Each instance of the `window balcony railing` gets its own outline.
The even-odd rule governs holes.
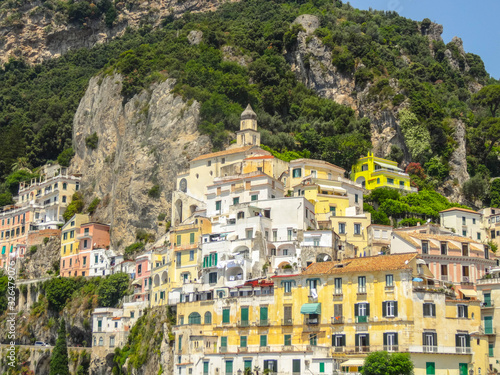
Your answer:
[[[481,304],[481,308],[490,308],[494,307],[494,302],[492,301],[488,302],[484,302]]]
[[[441,275],[441,281],[448,281],[448,275]]]
[[[422,349],[424,353],[437,353],[438,351],[438,347],[436,346],[427,345],[423,345]]]
[[[270,347],[268,346],[260,346],[259,348],[259,352],[270,352]]]
[[[459,354],[472,354],[471,348],[469,347],[456,347],[456,353]]]
[[[399,350],[399,346],[397,345],[384,345],[383,348],[384,351],[391,352],[398,352]]]
[[[367,316],[356,316],[356,323],[368,323],[369,321],[369,317]]]
[[[496,328],[490,327],[484,327],[486,328],[482,329],[484,333],[484,334],[489,335],[495,335],[496,333]]]
[[[285,326],[292,326],[293,324],[293,319],[291,318],[285,318],[287,319],[282,319],[282,325]]]
[[[364,294],[368,293],[366,291],[366,287],[358,287],[357,295],[358,294]]]
[[[261,320],[257,320],[257,326],[263,327],[265,326],[269,326],[270,324],[269,320],[267,319],[259,319]]]
[[[228,351],[228,347],[226,346],[220,346],[219,349],[219,353],[227,353]]]
[[[238,321],[238,326],[241,327],[249,327],[249,325],[250,325],[248,320],[242,320]]]
[[[331,324],[344,324],[344,317],[342,316],[335,316],[337,317],[332,317],[331,320]]]
[[[320,319],[318,318],[305,318],[305,324],[308,325],[318,325],[320,323]]]
[[[356,346],[355,351],[358,352],[368,352],[370,351],[370,347],[368,346]]]
[[[333,351],[336,353],[341,353],[345,351],[345,346],[335,346],[334,348],[333,346]]]
[[[248,347],[238,347],[238,353],[248,353]]]

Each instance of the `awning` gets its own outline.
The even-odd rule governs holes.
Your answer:
[[[359,367],[364,366],[364,359],[358,359],[354,358],[356,359],[350,359],[340,364],[341,367]]]
[[[469,297],[477,297],[477,294],[475,290],[469,289],[460,289],[460,290],[464,296]]]
[[[341,187],[325,185],[321,185],[321,184],[319,185],[321,189],[332,190],[333,190],[340,193],[346,193],[346,189],[345,189]]]
[[[321,303],[307,303],[303,305],[302,306],[300,312],[302,314],[321,314]]]
[[[413,280],[415,282],[421,282],[424,280],[422,278],[414,277]]]
[[[134,280],[132,283],[132,285],[142,285],[142,281],[141,279],[137,279],[138,280]]]
[[[387,169],[391,169],[399,171],[404,171],[400,168],[391,164],[381,162],[377,161],[375,161],[375,165],[376,164],[382,167]]]

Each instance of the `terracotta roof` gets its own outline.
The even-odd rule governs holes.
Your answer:
[[[357,272],[368,272],[390,270],[394,270],[411,269],[411,267],[407,264],[419,255],[415,253],[402,253],[404,254],[383,255],[346,259],[340,262],[323,262],[311,264],[302,274],[302,276],[327,274],[325,275]]]
[[[336,168],[345,172],[345,171],[346,170],[341,167],[325,161],[321,160],[305,158],[300,158],[302,159],[295,159],[290,161],[290,165],[294,164],[303,163],[310,163],[321,164]]]
[[[469,213],[473,213],[478,215],[482,215],[481,213],[471,210],[457,207],[453,207],[448,209],[440,211],[439,213],[455,211],[460,211]]]
[[[272,159],[276,158],[272,155],[259,155],[255,156],[251,156],[246,158],[245,160],[263,159]]]
[[[437,235],[421,233],[410,232],[406,232],[405,235],[415,238],[423,240],[428,240],[447,241],[464,242],[474,244],[483,245],[476,241],[469,238],[460,236],[442,235]],[[403,236],[403,232],[392,232],[404,238]]]
[[[300,274],[285,274],[283,275],[275,275],[270,278],[286,278],[300,276]]]
[[[239,153],[245,152],[255,146],[251,145],[249,146],[244,146],[244,147],[227,150],[212,153],[201,155],[191,160],[192,161],[202,160],[204,159],[221,156]]]

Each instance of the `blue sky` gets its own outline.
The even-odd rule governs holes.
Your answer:
[[[496,79],[500,79],[500,29],[498,25],[498,19],[500,12],[500,0],[481,0],[477,1],[453,0],[349,0],[352,6],[362,9],[393,10],[397,11],[402,16],[419,21],[427,17],[432,21],[443,25],[443,39],[446,44],[455,36],[461,37],[465,51],[477,54],[483,59],[487,72]]]

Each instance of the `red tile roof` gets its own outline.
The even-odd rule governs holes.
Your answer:
[[[253,147],[256,147],[252,145],[248,146],[243,146],[245,147],[231,149],[217,152],[201,155],[191,160],[194,161],[201,160],[209,158],[227,155],[245,152],[249,150]]]
[[[478,215],[482,215],[481,213],[471,210],[457,207],[453,207],[448,209],[440,211],[439,213],[455,211],[460,211],[469,213],[473,213]]]

